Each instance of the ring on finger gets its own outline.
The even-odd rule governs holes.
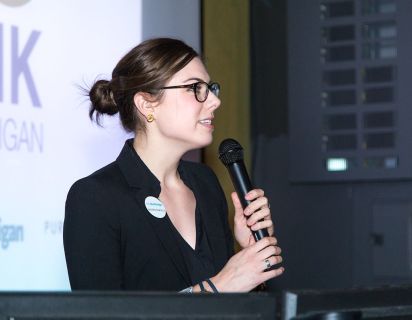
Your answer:
[[[266,265],[266,268],[264,269],[269,269],[271,267],[271,263],[270,263],[269,259],[265,259],[264,261]]]

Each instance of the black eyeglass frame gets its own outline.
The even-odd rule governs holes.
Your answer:
[[[168,89],[189,88],[193,90],[195,97],[196,100],[201,103],[207,100],[209,92],[210,91],[217,97],[218,97],[220,90],[220,84],[216,82],[211,82],[210,84],[203,81],[199,81],[194,83],[185,85],[180,85],[163,87],[159,88],[159,90]],[[207,86],[205,97],[203,100],[199,99],[197,93],[197,87],[201,84],[206,84]]]

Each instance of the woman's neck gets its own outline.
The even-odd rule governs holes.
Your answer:
[[[133,146],[139,156],[149,169],[156,177],[160,182],[164,186],[177,184],[180,178],[177,169],[181,158],[185,152],[184,150],[178,150],[175,145],[161,141],[155,141],[158,139],[150,138],[143,133],[139,132],[134,139]]]

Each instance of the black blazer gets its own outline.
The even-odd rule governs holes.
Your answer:
[[[128,140],[116,161],[75,183],[71,188],[67,196],[63,238],[70,283],[73,290],[131,290],[178,291],[192,285],[187,268],[168,221],[164,218],[153,217],[146,209],[144,201],[147,196],[159,197],[160,191],[160,183],[138,156],[132,145],[132,140]],[[194,193],[213,255],[215,272],[218,273],[233,253],[233,240],[227,219],[227,205],[224,194],[214,173],[203,164],[181,161],[178,169],[181,177]]]

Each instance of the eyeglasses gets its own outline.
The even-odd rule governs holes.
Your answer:
[[[205,82],[201,81],[190,84],[184,85],[170,86],[158,88],[161,89],[169,89],[186,88],[190,88],[194,93],[195,97],[198,102],[204,102],[207,98],[210,90],[217,98],[219,96],[220,90],[220,86],[217,82],[213,82],[209,84]]]

